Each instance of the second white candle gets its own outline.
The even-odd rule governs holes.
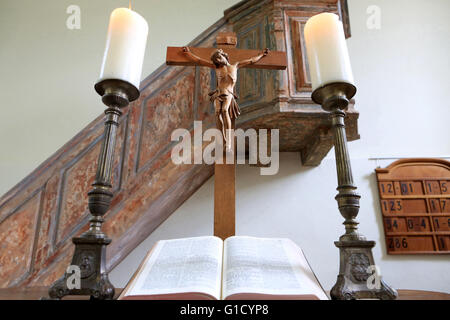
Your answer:
[[[323,13],[311,17],[307,22],[304,29],[304,33],[310,72],[313,91],[318,88],[330,83],[339,82],[344,82],[354,84],[353,76],[342,23],[337,15],[332,13]]]

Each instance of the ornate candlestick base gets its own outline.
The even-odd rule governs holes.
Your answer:
[[[115,293],[114,287],[110,282],[105,268],[106,254],[106,247],[111,241],[111,239],[98,237],[100,238],[84,236],[71,239],[75,245],[75,251],[72,259],[71,266],[64,276],[55,282],[49,289],[49,295],[51,299],[60,299],[68,295],[87,295],[96,300],[108,300],[113,298]],[[80,274],[74,272],[74,266],[79,268]],[[76,281],[79,281],[79,286],[77,289]],[[79,275],[79,280],[75,279]]]
[[[108,107],[105,112],[106,116],[103,142],[98,162],[96,176],[92,190],[88,193],[89,201],[89,210],[92,216],[90,220],[90,229],[78,237],[72,239],[75,249],[71,264],[64,275],[51,286],[49,290],[50,299],[59,299],[68,295],[89,295],[93,299],[113,299],[115,290],[110,282],[106,270],[106,246],[112,241],[101,230],[101,226],[104,221],[103,217],[109,209],[113,196],[110,190],[112,187],[111,180],[113,161],[117,130],[119,125],[119,119],[122,114],[121,109],[139,97],[139,90],[130,83],[120,80],[111,79],[102,81],[96,84],[95,89],[102,96],[102,100]]]
[[[369,298],[373,298],[386,300],[395,299],[397,296],[397,292],[386,284],[382,279],[370,279],[376,276],[372,273],[376,270],[370,267],[375,265],[372,253],[372,249],[375,245],[375,241],[361,240],[355,240],[353,241],[336,241],[335,244],[340,250],[340,269],[336,284],[333,287],[330,293],[332,299],[341,300],[348,300]],[[369,288],[369,283],[371,284]]]
[[[344,120],[345,114],[344,110],[348,107],[349,101],[356,93],[356,86],[346,83],[332,83],[316,89],[312,95],[313,101],[321,105],[324,110],[330,112],[333,132],[338,180],[338,194],[335,198],[342,216],[345,218],[344,224],[346,231],[335,244],[340,249],[340,269],[337,281],[331,292],[332,299],[346,300],[366,298],[393,299],[397,298],[397,292],[382,281],[377,272],[371,249],[375,246],[375,241],[369,241],[357,232],[358,223],[355,219],[358,214],[360,207],[359,203],[361,196],[355,192],[357,188],[353,181],[350,159],[348,151]]]

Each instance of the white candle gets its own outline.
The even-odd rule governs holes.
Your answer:
[[[310,18],[307,22],[304,29],[305,42],[306,46],[313,91],[318,88],[334,82],[344,82],[354,84],[353,76],[347,47],[342,23],[336,14],[330,13],[321,13]]]
[[[139,89],[148,32],[148,25],[145,19],[137,13],[127,8],[117,8],[112,13],[110,19],[104,56],[99,81],[109,79],[118,79],[126,81],[132,84]]]

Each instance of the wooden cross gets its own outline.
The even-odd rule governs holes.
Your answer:
[[[237,62],[243,62],[237,67],[242,68],[253,68],[279,70],[283,70],[287,68],[287,58],[285,52],[279,52],[275,51],[265,52],[262,57],[261,50],[246,50],[236,49],[237,39],[236,34],[231,32],[219,33],[216,39],[217,44],[217,48],[198,48],[168,47],[166,61],[166,65],[187,66],[206,66],[215,68],[212,62],[211,57],[218,49],[222,49],[228,56],[231,66]],[[225,239],[235,234],[235,163],[226,165],[225,154],[223,164],[215,163],[214,204],[214,235],[223,239]],[[223,118],[219,118],[216,113],[216,121],[218,129],[223,128]],[[235,118],[231,118],[231,128],[235,129]],[[216,74],[220,69],[216,68]]]

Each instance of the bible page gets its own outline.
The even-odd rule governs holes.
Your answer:
[[[206,293],[220,300],[222,263],[223,253],[223,242],[220,238],[209,236],[207,237],[200,237],[170,240],[159,241],[153,249],[153,252],[148,256],[147,261],[143,264],[143,268],[128,291],[126,296],[154,295],[171,294],[190,292],[197,292]]]
[[[302,251],[295,243],[288,239],[271,239],[237,236],[226,239],[224,243],[224,256],[222,292],[223,299],[231,295],[241,293],[252,293],[276,295],[314,295],[321,299],[328,299],[309,266],[304,256]]]

